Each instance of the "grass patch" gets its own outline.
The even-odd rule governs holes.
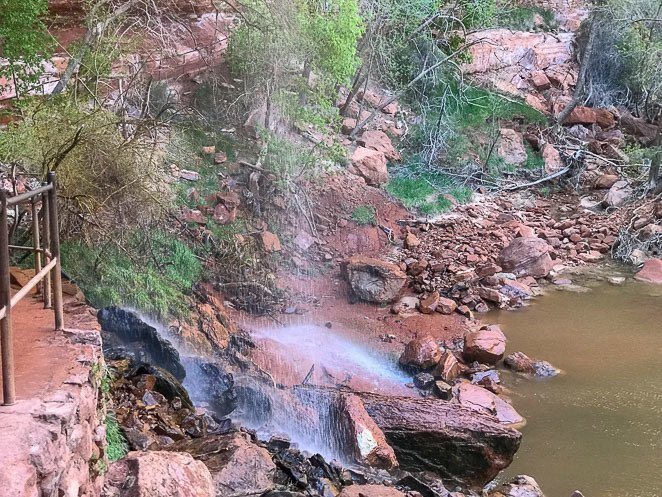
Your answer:
[[[374,207],[366,205],[355,208],[350,216],[352,220],[359,225],[376,225],[376,212]]]
[[[129,447],[125,437],[114,415],[112,412],[108,412],[106,419],[106,439],[107,445],[106,450],[106,454],[110,462],[116,461],[122,458],[128,453]]]
[[[473,195],[471,189],[457,184],[448,176],[440,172],[428,171],[422,164],[412,163],[396,170],[393,178],[386,186],[386,191],[401,201],[405,207],[416,210],[427,215],[434,215],[449,211],[453,206],[453,201],[447,197],[453,196],[458,203],[466,203],[470,201]]]
[[[67,242],[62,245],[63,270],[76,281],[92,304],[96,307],[114,305],[134,307],[158,319],[164,320],[172,316],[185,316],[188,310],[185,296],[191,289],[201,272],[201,264],[191,249],[171,235],[163,232],[153,232],[145,234],[134,234],[128,237],[127,245],[123,250],[113,243],[102,247],[91,247],[79,242]]]
[[[534,151],[529,143],[525,143],[525,147],[527,155],[527,159],[524,165],[525,168],[529,170],[540,170],[544,168],[545,162],[542,156],[538,152]]]

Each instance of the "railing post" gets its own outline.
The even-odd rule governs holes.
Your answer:
[[[33,238],[33,246],[35,250],[34,255],[34,263],[35,275],[41,271],[42,265],[41,255],[38,251],[40,248],[40,231],[37,204],[37,197],[33,197],[31,200],[32,226]],[[40,282],[36,288],[36,292],[39,293],[42,286],[43,286]]]
[[[56,177],[54,172],[48,172],[48,183],[54,187],[48,192],[50,223],[49,221],[51,256],[56,260],[56,264],[52,271],[53,300],[55,315],[55,330],[62,330],[64,326],[63,301],[59,237],[58,214],[56,187]]]
[[[15,402],[15,388],[14,369],[13,346],[11,316],[11,297],[9,248],[7,210],[7,201],[6,192],[0,189],[0,306],[6,309],[5,316],[0,322],[0,345],[2,361],[3,389],[3,401],[4,405],[13,405]]]
[[[47,193],[42,193],[42,220],[44,240],[43,243],[44,248],[50,252],[51,249],[50,244],[50,232],[49,225],[50,221],[49,200]],[[47,309],[52,307],[51,292],[51,274],[49,271],[46,275],[42,286],[44,302],[44,308]],[[44,265],[48,265],[51,259],[50,255],[44,254]],[[48,183],[42,183],[42,186],[46,186]]]

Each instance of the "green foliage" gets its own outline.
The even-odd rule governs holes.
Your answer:
[[[542,156],[538,153],[527,143],[525,143],[525,147],[527,154],[527,159],[524,165],[525,168],[529,170],[541,170],[545,167],[545,162]]]
[[[374,207],[366,205],[356,207],[352,212],[351,217],[353,221],[359,225],[376,225],[376,211]]]
[[[306,178],[314,170],[316,163],[316,157],[312,152],[296,143],[288,140],[271,135],[265,135],[267,144],[263,160],[263,165],[264,169],[275,174],[277,179],[277,183],[281,189],[285,189],[290,181],[300,178]]]
[[[106,443],[107,441],[106,454],[109,461],[113,462],[118,460],[125,456],[129,451],[129,447],[125,437],[114,415],[112,412],[108,412],[106,419]]]
[[[553,31],[559,28],[554,12],[548,9],[536,6],[528,6],[524,7],[516,6],[512,7],[506,7],[498,11],[495,21],[496,26],[507,28],[518,31],[532,31],[539,29],[546,31]],[[539,16],[542,21],[540,26],[536,26],[536,17]]]
[[[171,235],[163,232],[149,232],[130,236],[128,246],[121,248],[111,243],[103,247],[91,247],[79,242],[69,242],[62,245],[63,268],[80,286],[91,303],[97,307],[118,305],[134,307],[158,319],[166,319],[172,316],[184,316],[188,310],[185,297],[201,274],[201,264],[190,249]]]
[[[0,57],[7,59],[8,65],[0,65],[0,76],[10,79],[15,75],[19,92],[27,90],[30,86],[38,81],[42,71],[41,63],[48,55],[51,44],[50,38],[45,25],[41,19],[48,11],[48,0],[0,0]]]
[[[433,215],[450,210],[454,203],[447,197],[452,196],[459,203],[466,203],[471,201],[473,195],[470,189],[455,182],[451,177],[415,161],[411,161],[395,170],[393,179],[386,186],[386,190],[393,196],[399,199],[405,207],[417,210],[424,214]]]
[[[496,0],[461,0],[461,5],[463,13],[462,21],[466,27],[482,28],[490,26],[494,20],[497,9],[497,4]]]

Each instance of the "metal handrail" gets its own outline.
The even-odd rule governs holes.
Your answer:
[[[16,402],[11,311],[21,300],[35,288],[42,293],[45,308],[53,307],[55,319],[55,330],[62,330],[64,325],[61,266],[56,188],[56,177],[54,172],[48,172],[47,182],[37,189],[9,198],[4,190],[0,190],[0,350],[2,361],[2,384],[4,405],[12,405]],[[31,204],[33,247],[10,245],[8,222],[8,207],[15,207],[15,221],[19,219],[19,205],[27,202]],[[10,270],[10,250],[32,251],[34,255],[34,263],[35,275],[15,295],[11,295]],[[42,222],[40,227],[38,206],[40,202]],[[42,238],[45,246],[40,246]]]

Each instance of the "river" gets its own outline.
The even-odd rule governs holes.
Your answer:
[[[521,351],[532,357],[546,360],[564,371],[563,375],[547,380],[535,380],[508,373],[503,374],[504,383],[512,390],[513,405],[529,422],[523,429],[523,442],[514,462],[501,480],[520,473],[534,476],[548,497],[568,497],[577,488],[587,497],[660,497],[662,491],[662,288],[629,281],[623,286],[613,286],[603,282],[589,282],[590,291],[583,293],[553,291],[522,310],[492,312],[485,321],[500,323],[508,338],[508,352]]]

